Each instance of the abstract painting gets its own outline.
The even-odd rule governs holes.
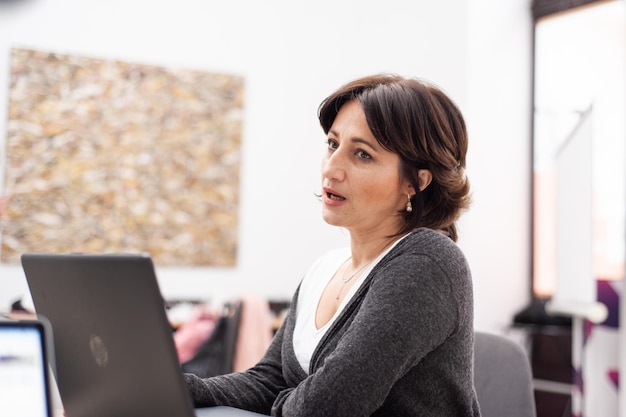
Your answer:
[[[232,266],[236,264],[244,83],[242,76],[171,68],[42,51],[14,48],[11,52],[11,72],[4,186],[4,212],[2,219],[1,262],[17,263],[22,252],[149,253],[157,265],[182,266]]]

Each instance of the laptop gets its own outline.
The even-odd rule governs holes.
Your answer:
[[[16,320],[5,318],[0,318],[0,416],[53,417],[52,406],[49,367],[54,366],[51,341],[51,331],[50,327],[45,319],[35,320]]]
[[[21,260],[36,312],[48,318],[54,332],[54,348],[56,355],[56,381],[67,417],[158,417],[253,416],[258,414],[228,407],[194,408],[179,364],[171,327],[167,318],[164,301],[160,292],[153,263],[148,254],[57,254],[27,253],[22,255]]]

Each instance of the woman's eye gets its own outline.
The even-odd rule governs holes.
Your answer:
[[[335,149],[339,146],[338,145],[336,141],[332,139],[328,139],[326,142],[328,149],[334,150]]]
[[[356,153],[357,157],[361,158],[362,159],[371,159],[371,155],[370,155],[366,152],[362,150],[358,150]]]

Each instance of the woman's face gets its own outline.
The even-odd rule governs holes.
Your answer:
[[[399,173],[400,160],[398,155],[382,148],[369,129],[361,104],[354,100],[345,104],[338,113],[328,133],[328,148],[322,162],[322,199],[323,205],[322,214],[325,221],[329,224],[348,228],[351,233],[374,234],[382,233],[386,236],[396,233],[401,229],[402,219],[398,212],[405,209],[407,201],[407,192],[413,195],[415,191],[408,181],[401,179]]]

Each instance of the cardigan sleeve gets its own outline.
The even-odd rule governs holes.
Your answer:
[[[416,256],[399,256],[378,265],[372,273],[372,282],[367,290],[360,289],[363,298],[361,303],[351,303],[347,307],[355,311],[344,311],[344,315],[352,317],[351,322],[340,325],[336,322],[322,340],[313,356],[312,366],[313,372],[295,388],[289,389],[280,393],[272,409],[272,415],[288,417],[332,416],[370,416],[383,404],[394,384],[453,333],[459,322],[459,300],[451,283],[456,277],[449,277],[428,255]],[[461,268],[457,271],[461,275],[467,272]]]
[[[263,358],[253,367],[246,371],[208,378],[200,378],[192,374],[183,374],[195,406],[200,407],[215,406],[219,405],[235,407],[269,415],[271,406],[279,392],[285,389],[286,384],[283,378],[281,360],[281,347],[286,323],[284,323],[277,332]]]

